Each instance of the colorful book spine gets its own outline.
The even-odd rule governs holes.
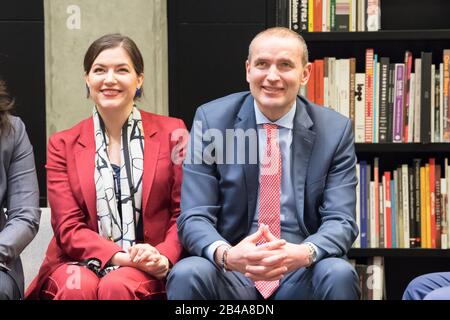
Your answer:
[[[365,111],[365,143],[373,143],[373,89],[374,91],[373,77],[374,65],[373,67],[374,59],[374,49],[366,49],[365,62],[365,87],[366,91],[365,104],[366,102]]]
[[[394,88],[395,93],[394,112],[393,138],[393,142],[397,142],[401,143],[403,140],[403,110],[404,78],[404,64],[400,63],[395,64],[395,90]]]

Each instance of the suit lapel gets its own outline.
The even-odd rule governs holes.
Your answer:
[[[152,120],[150,115],[141,111],[143,127],[145,136],[144,157],[143,187],[142,192],[142,208],[143,212],[145,211],[154,179],[157,163],[159,151],[160,143],[157,138],[157,132],[155,128],[152,124]]]
[[[314,131],[310,130],[313,124],[313,123],[306,110],[306,106],[304,102],[297,97],[297,108],[294,120],[293,143],[293,177],[294,191],[296,202],[297,214],[300,222],[300,226],[304,226],[303,216],[304,211],[305,183],[310,159],[316,135]],[[303,231],[307,234],[306,230]]]
[[[256,146],[256,163],[250,163],[250,159],[249,148],[244,146],[244,150],[236,150],[235,155],[244,152],[245,154],[245,163],[242,167],[247,191],[247,199],[248,205],[247,209],[248,221],[247,232],[249,231],[256,207],[258,184],[259,169],[258,162],[258,146]],[[238,115],[238,119],[234,127],[236,129],[241,129],[245,131],[249,129],[257,130],[254,108],[254,100],[252,96],[248,95],[243,104]],[[256,132],[256,142],[258,137]]]
[[[96,191],[94,179],[95,159],[95,144],[93,122],[91,118],[90,120],[85,122],[79,137],[78,142],[79,151],[75,153],[75,159],[78,176],[83,197],[85,201],[91,221],[97,232],[98,227],[96,223],[97,219],[96,198]]]

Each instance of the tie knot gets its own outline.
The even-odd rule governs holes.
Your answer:
[[[280,127],[276,124],[270,123],[264,123],[263,126],[263,128],[269,131],[271,131],[279,128]]]

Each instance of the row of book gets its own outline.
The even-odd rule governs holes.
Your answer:
[[[422,52],[420,57],[413,58],[411,51],[406,51],[403,62],[392,62],[389,57],[380,57],[369,47],[365,54],[365,73],[356,73],[356,58],[340,59],[330,57],[314,60],[310,79],[306,87],[302,87],[300,94],[306,96],[309,100],[321,105],[329,106],[352,120],[356,143],[417,143],[450,142],[450,116],[449,112],[450,98],[450,74],[449,69],[450,49],[443,49],[442,62],[437,65],[432,64],[432,52]]]
[[[446,157],[442,165],[436,162],[435,158],[429,158],[428,163],[420,159],[413,159],[412,165],[402,164],[395,170],[379,172],[379,158],[374,158],[373,166],[365,161],[360,161],[357,165],[357,174],[359,183],[357,190],[356,218],[360,233],[352,247],[357,248],[430,248],[445,249],[450,248],[449,228],[450,210],[448,198],[448,190],[450,190],[450,168]]]
[[[367,264],[362,264],[351,258],[349,261],[355,269],[358,275],[359,280],[359,284],[361,291],[361,300],[382,300],[386,298],[385,288],[384,265],[384,261],[383,257],[374,257],[367,259]]]
[[[300,33],[309,32],[343,32],[366,31],[376,31],[380,30],[381,19],[380,0],[286,0],[285,4],[288,18],[286,23],[289,28]]]

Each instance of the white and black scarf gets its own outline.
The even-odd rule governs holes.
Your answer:
[[[142,125],[141,115],[138,109],[134,107],[127,121],[122,128],[121,139],[120,188],[121,192],[120,201],[122,217],[120,217],[118,206],[118,202],[116,198],[113,170],[109,159],[107,150],[109,139],[103,122],[96,108],[94,107],[93,114],[96,150],[95,159],[95,170],[96,200],[99,234],[103,237],[116,243],[125,251],[136,243],[136,228],[142,213],[142,186],[144,151],[144,133]]]

